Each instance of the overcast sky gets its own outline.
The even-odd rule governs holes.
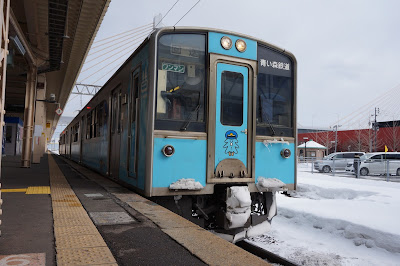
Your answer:
[[[259,38],[290,51],[296,56],[298,63],[298,93],[297,106],[299,127],[328,127],[337,123],[337,119],[353,121],[363,119],[368,120],[369,116],[374,113],[374,107],[379,107],[381,112],[378,120],[385,120],[384,116],[400,120],[400,108],[396,105],[400,100],[400,86],[384,96],[383,95],[400,84],[400,14],[400,1],[337,0],[333,1],[308,0],[264,1],[249,0],[245,1],[232,0],[228,1],[208,0],[201,0],[193,10],[176,25],[179,26],[197,26],[217,28],[239,32]],[[102,39],[152,22],[154,16],[160,13],[164,16],[177,0],[149,0],[140,2],[124,0],[112,0],[96,39]],[[180,0],[162,22],[167,26],[173,26],[198,0]],[[78,96],[65,111],[65,115],[76,115],[79,108]],[[84,81],[89,84],[99,78],[94,76]],[[86,71],[78,78],[78,82],[88,75]],[[353,112],[359,112],[358,116]]]

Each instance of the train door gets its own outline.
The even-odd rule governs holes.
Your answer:
[[[138,155],[139,142],[138,144],[139,136],[139,112],[140,108],[139,95],[139,78],[140,68],[132,73],[132,83],[131,89],[129,95],[129,119],[128,142],[128,176],[130,177],[137,178]]]
[[[121,122],[121,92],[120,88],[117,88],[112,91],[111,98],[111,124],[110,122],[111,127],[109,155],[110,161],[109,169],[110,169],[109,175],[117,180],[119,172],[120,144]]]
[[[249,100],[252,96],[249,92],[249,67],[219,62],[217,62],[215,71],[216,75],[215,80],[215,95],[210,95],[210,106],[215,106],[215,119],[210,125],[214,130],[215,134],[211,134],[210,138],[215,138],[208,143],[215,143],[214,148],[214,158],[212,164],[214,172],[214,178],[213,182],[224,181],[228,178],[233,182],[232,178],[238,178],[237,181],[246,181],[242,178],[251,178],[252,160],[251,162],[252,146],[248,139],[252,132],[251,113],[252,108],[249,108]]]
[[[69,140],[70,138],[69,145],[69,157],[71,160],[72,156],[72,151],[73,135],[75,134],[75,130],[74,127],[72,127],[71,126],[70,131]]]
[[[79,158],[79,162],[82,162],[83,157],[82,156],[83,144],[84,134],[85,136],[84,131],[84,116],[82,116],[79,129],[80,129],[79,136],[80,140],[79,151],[80,149],[79,154],[80,154]]]

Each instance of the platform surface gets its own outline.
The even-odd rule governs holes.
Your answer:
[[[39,164],[33,164],[30,169],[20,168],[20,159],[16,157],[4,157],[2,164],[2,186],[3,210],[0,243],[0,265],[7,263],[15,265],[24,265],[28,262],[32,265],[247,265],[266,265],[266,262],[205,230],[162,207],[144,198],[108,179],[78,164],[55,155],[45,155]]]

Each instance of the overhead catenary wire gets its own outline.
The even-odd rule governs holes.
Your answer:
[[[105,65],[105,66],[88,76],[79,82],[81,83],[91,77],[97,73],[101,70],[102,70],[108,66],[109,65]],[[122,55],[111,62],[108,64],[110,64],[116,61],[126,55],[133,52],[136,48],[136,47],[123,54]]]
[[[87,68],[82,70],[81,73],[83,73],[93,68],[94,67],[99,66],[100,63],[102,63],[107,60],[125,51],[125,49],[121,50],[115,53],[110,55],[104,59],[91,66]],[[131,45],[135,44],[140,43],[144,40],[139,40],[130,44],[133,44]],[[137,48],[137,45],[135,45],[135,48],[133,50]],[[94,60],[89,60],[92,61]]]
[[[91,51],[92,51],[107,44],[111,43],[115,43],[115,42],[128,36],[130,36],[136,34],[140,34],[144,32],[151,32],[152,28],[152,27],[144,29],[134,32],[136,33],[132,33],[128,35],[123,36],[117,39],[109,41],[93,47],[91,47]]]
[[[154,23],[149,23],[144,25],[143,25],[129,30],[112,36],[107,37],[103,39],[94,41],[93,44],[96,44],[104,41],[126,33],[129,32],[143,28],[148,27],[152,27],[152,24]]]
[[[345,117],[336,121],[335,125],[341,124],[343,130],[345,128],[350,129],[355,128],[359,129],[360,127],[369,128],[371,125],[371,121],[375,106],[376,107],[380,108],[381,112],[379,116],[384,118],[384,113],[390,113],[394,115],[389,119],[391,119],[397,115],[397,119],[399,119],[400,113],[397,107],[400,96],[400,85],[398,85],[385,92],[381,95],[375,98],[369,102],[365,104],[356,111],[351,113]],[[395,112],[392,111],[395,110]]]
[[[161,19],[154,27],[155,29],[162,21],[169,13],[175,6],[180,0],[177,0],[173,5]]]
[[[174,25],[174,28],[189,12],[202,0],[199,0],[184,14]]]
[[[339,124],[339,122],[342,122],[342,124],[346,124],[348,120],[349,121],[350,121],[354,119],[354,117],[364,113],[366,108],[367,109],[370,108],[371,104],[377,104],[381,99],[382,98],[386,96],[386,94],[390,94],[391,92],[391,90],[389,90],[381,96],[372,100],[364,105],[358,109],[358,111],[351,113],[345,117],[335,122],[335,124]]]
[[[95,84],[105,77],[109,74],[114,71],[118,68],[120,67],[123,62],[123,59],[122,61],[121,59],[122,62],[119,62],[116,66],[111,69],[102,76],[92,83]]]
[[[120,41],[117,43],[112,43],[112,44],[101,49],[96,51],[89,54],[88,57],[90,57],[96,54],[109,48],[113,47],[117,44],[126,43],[128,41],[133,40],[131,39],[135,40],[139,38],[142,38],[149,35],[151,31],[152,30],[147,30],[147,31],[139,33],[122,40],[118,40]],[[118,48],[113,48],[116,49]]]
[[[117,47],[111,51],[104,53],[98,56],[87,61],[85,61],[85,64],[87,64],[94,61],[95,60],[104,56],[109,55],[111,56],[108,57],[102,61],[95,63],[97,64],[87,68],[86,68],[81,71],[81,73],[86,71],[91,68],[108,59],[124,51],[124,49],[121,50],[113,54],[112,55],[109,54],[113,51],[115,51],[122,47],[124,47],[128,45],[136,44],[143,41],[144,39],[147,35],[142,35],[144,36],[141,36],[132,40],[131,41]]]

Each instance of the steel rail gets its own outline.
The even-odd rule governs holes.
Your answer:
[[[299,266],[299,265],[280,256],[262,248],[252,244],[246,241],[240,241],[235,244],[239,247],[261,258],[266,260],[271,263],[277,263],[281,265],[288,266]]]

